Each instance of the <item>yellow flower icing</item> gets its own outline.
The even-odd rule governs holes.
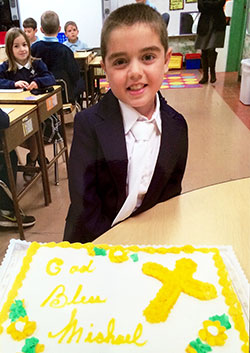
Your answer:
[[[23,317],[25,318],[21,317],[14,322],[13,322],[9,325],[7,329],[7,333],[11,335],[13,339],[19,341],[24,339],[32,335],[34,332],[36,328],[36,323],[31,321],[29,321],[28,316]],[[20,322],[24,324],[23,330],[21,331],[16,328],[16,324]]]
[[[199,336],[202,340],[207,342],[207,343],[212,346],[216,346],[214,345],[220,346],[224,345],[227,338],[227,337],[226,333],[225,335],[226,327],[222,326],[220,322],[221,321],[215,321],[207,320],[203,322],[203,327],[204,328],[199,331]],[[209,328],[211,327],[215,327],[213,328],[217,329],[217,333],[215,334],[210,333]]]
[[[118,263],[123,262],[128,260],[128,251],[121,246],[115,246],[109,250],[109,258],[111,262],[113,262]]]

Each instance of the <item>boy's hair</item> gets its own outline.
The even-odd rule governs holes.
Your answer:
[[[57,33],[59,29],[60,24],[59,17],[54,11],[47,11],[43,13],[41,17],[41,26],[45,34],[51,35]]]
[[[22,29],[15,27],[13,27],[7,31],[5,39],[5,48],[6,54],[8,58],[8,71],[17,71],[17,67],[16,60],[13,53],[13,44],[15,39],[21,35],[23,36],[27,44],[29,50],[29,54],[28,61],[31,61],[31,57],[30,44],[29,40],[26,34]]]
[[[64,28],[64,32],[66,32],[67,28],[67,27],[71,25],[76,27],[77,31],[78,29],[77,24],[73,21],[67,21],[65,24]]]
[[[23,22],[23,27],[26,28],[32,28],[33,30],[37,29],[37,23],[34,19],[30,17],[30,18],[25,19]]]
[[[101,51],[103,62],[107,54],[107,47],[110,35],[113,30],[118,28],[122,26],[131,26],[137,23],[142,23],[147,24],[159,35],[160,41],[164,48],[166,53],[168,49],[168,35],[166,27],[161,15],[155,10],[149,6],[139,3],[132,4],[126,5],[118,8],[109,15],[105,21],[102,29],[101,38]]]

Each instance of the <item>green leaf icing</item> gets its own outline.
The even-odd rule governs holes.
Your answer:
[[[192,341],[190,342],[190,346],[194,348],[195,349],[197,353],[204,353],[211,352],[212,350],[212,349],[209,345],[202,343],[202,341],[198,338],[197,337],[196,341]]]
[[[10,307],[10,310],[9,317],[11,320],[11,322],[14,322],[21,317],[24,317],[28,314],[23,306],[23,302],[20,300],[15,300],[15,304],[14,302]]]
[[[25,340],[25,344],[22,349],[22,352],[27,353],[35,353],[35,350],[36,346],[39,342],[40,341],[36,338],[34,337],[30,338],[29,338]]]
[[[231,328],[231,324],[230,324],[228,316],[225,314],[221,315],[222,316],[216,315],[209,318],[209,320],[214,321],[220,321],[221,325],[225,327],[226,329],[230,329]]]
[[[138,262],[139,258],[138,259],[138,254],[136,253],[132,254],[131,253],[130,257],[133,261],[134,262]]]
[[[101,248],[95,247],[93,248],[95,249],[93,249],[95,253],[95,255],[100,256],[106,256],[107,254],[106,250]]]

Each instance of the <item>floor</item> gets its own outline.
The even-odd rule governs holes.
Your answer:
[[[196,189],[221,182],[250,176],[250,107],[243,104],[239,101],[240,81],[239,83],[237,73],[218,73],[216,83],[203,85],[202,88],[176,89],[170,89],[162,91],[169,104],[184,115],[189,127],[189,153],[186,171],[183,181],[183,193]],[[62,241],[65,219],[69,203],[68,187],[65,163],[61,158],[59,167],[60,173],[60,182],[59,186],[54,185],[53,167],[50,171],[50,178],[52,197],[52,203],[45,208],[42,190],[40,181],[24,196],[20,203],[25,213],[35,216],[37,221],[34,226],[25,230],[26,241],[37,241],[41,242],[56,241]],[[20,237],[15,229],[0,229],[0,239],[1,243],[0,254],[0,264],[4,255],[10,239]],[[72,125],[67,125],[67,131],[69,147],[72,139]],[[22,175],[18,175],[18,187],[23,183]],[[51,153],[51,146],[46,146],[48,157]],[[21,158],[25,159],[25,152],[20,149]],[[200,75],[199,71],[195,72]]]

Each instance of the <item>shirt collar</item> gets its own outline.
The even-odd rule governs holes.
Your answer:
[[[59,42],[58,38],[57,37],[53,37],[45,36],[43,38],[44,41],[51,42]]]
[[[78,38],[77,41],[73,43],[68,41],[68,42],[71,46],[75,46],[79,45],[80,40]]]
[[[31,67],[31,63],[29,61],[24,65],[22,65],[16,62],[17,66],[19,70],[23,68],[30,69]]]
[[[127,134],[138,119],[138,118],[142,118],[142,120],[148,121],[147,117],[144,116],[138,113],[135,109],[119,100],[119,104],[121,109],[123,120],[125,135]],[[150,120],[151,121],[155,121],[157,127],[160,133],[161,133],[162,129],[161,128],[160,107],[160,102],[158,94],[156,94],[156,105],[155,110]]]

